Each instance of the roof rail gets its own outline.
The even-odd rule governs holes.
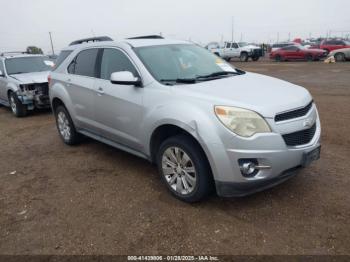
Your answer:
[[[81,39],[74,41],[69,44],[69,46],[76,45],[84,43],[93,42],[109,41],[113,41],[113,39],[107,36],[101,36],[99,37],[94,37]]]
[[[129,39],[163,39],[165,38],[160,35],[147,35],[145,36],[139,36],[126,38]]]
[[[1,56],[5,56],[7,54],[28,54],[28,52],[24,51],[8,51],[6,52],[2,52],[0,55]]]

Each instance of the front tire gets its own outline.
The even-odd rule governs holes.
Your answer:
[[[56,123],[57,128],[60,136],[64,143],[68,145],[73,145],[78,144],[81,140],[81,136],[76,130],[73,122],[67,110],[64,106],[58,106],[55,111]]]
[[[334,57],[337,63],[338,62],[344,62],[345,61],[345,57],[344,53],[336,53],[334,56]]]
[[[181,200],[187,202],[196,202],[201,200],[205,197],[209,195],[213,187],[213,183],[209,164],[203,151],[199,145],[190,137],[186,135],[178,135],[165,140],[161,145],[157,155],[157,165],[163,181],[172,195]]]
[[[258,61],[259,60],[259,56],[253,56],[252,59],[254,62]]]
[[[27,114],[27,110],[26,106],[22,104],[20,100],[18,98],[16,94],[17,93],[11,92],[9,95],[9,101],[12,113],[17,117],[25,117]]]

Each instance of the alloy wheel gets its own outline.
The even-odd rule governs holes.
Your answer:
[[[58,128],[61,135],[64,139],[64,140],[68,141],[70,139],[71,135],[71,127],[70,127],[68,119],[65,113],[63,112],[59,112],[57,116],[57,118]]]
[[[197,176],[195,167],[192,160],[186,152],[178,147],[174,146],[166,149],[163,154],[162,159],[162,172],[168,184],[173,190],[179,194],[183,195],[187,195],[191,193],[195,189],[197,182]]]
[[[11,107],[12,112],[15,114],[17,113],[17,107],[15,99],[13,95],[11,93],[10,97],[10,101]]]

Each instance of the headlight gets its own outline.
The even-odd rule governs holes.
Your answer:
[[[224,125],[233,132],[238,135],[244,137],[250,137],[257,133],[262,133],[271,132],[270,128],[266,121],[258,114],[256,112],[245,109],[235,107],[219,106],[215,106],[215,114]]]

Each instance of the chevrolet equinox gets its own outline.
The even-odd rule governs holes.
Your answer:
[[[302,87],[271,77],[242,71],[201,47],[188,42],[164,39],[158,36],[131,38],[117,43],[106,37],[76,41],[62,51],[53,72],[49,76],[49,91],[51,104],[55,115],[59,135],[66,144],[71,145],[78,143],[82,135],[87,136],[148,160],[157,165],[161,177],[168,190],[176,197],[184,201],[191,202],[199,201],[214,190],[219,196],[228,197],[243,196],[263,190],[283,182],[296,174],[301,169],[320,157],[320,137],[321,129],[317,109],[309,92]]]

